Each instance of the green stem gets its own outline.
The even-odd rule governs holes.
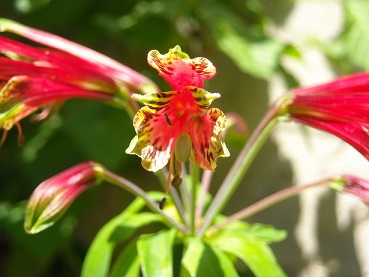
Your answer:
[[[213,221],[215,217],[224,207],[238,186],[261,147],[266,140],[274,126],[279,122],[278,116],[283,103],[279,102],[271,107],[250,138],[238,156],[236,160],[225,178],[207,212],[204,218],[203,225],[197,236],[202,237]]]
[[[210,184],[211,184],[211,180],[213,175],[213,171],[208,170],[204,170],[201,181],[200,191],[197,203],[196,212],[195,217],[196,215],[196,220],[200,220],[201,219],[205,204],[206,196],[209,190]]]
[[[185,214],[184,218],[185,220],[185,225],[189,227],[187,228],[190,229],[190,216],[189,214],[191,205],[190,201],[191,196],[189,191],[188,186],[187,172],[185,167],[183,164],[182,171],[182,176],[184,176],[183,181],[179,188],[180,194],[184,208]]]
[[[197,193],[197,189],[199,174],[199,166],[195,163],[194,163],[191,168],[191,176],[192,180],[191,185],[192,185],[191,192],[191,207],[190,216],[191,229],[190,233],[193,237],[195,235],[196,225],[196,203]]]
[[[180,198],[178,193],[176,189],[171,186],[169,190],[172,197],[173,202],[182,221],[184,223],[186,222],[183,205]],[[167,183],[166,177],[165,176],[169,173],[165,170],[163,169],[155,173],[163,189],[165,190]]]
[[[186,230],[184,226],[180,224],[170,217],[160,209],[158,204],[149,197],[144,191],[134,184],[127,180],[122,177],[115,174],[106,169],[105,168],[103,177],[105,181],[118,186],[126,190],[136,196],[141,197],[145,201],[148,208],[154,212],[161,214],[165,220],[169,225],[174,227],[180,231],[186,234]]]
[[[260,200],[257,202],[230,216],[224,221],[209,228],[208,233],[213,233],[221,229],[225,226],[234,221],[248,218],[257,213],[268,208],[273,205],[298,194],[307,189],[330,185],[331,183],[336,181],[338,177],[333,177],[317,182],[301,186],[295,186],[286,188]]]

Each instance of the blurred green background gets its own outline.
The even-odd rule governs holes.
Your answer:
[[[285,67],[281,61],[286,58],[298,61],[305,51],[301,44],[284,38],[273,31],[283,27],[286,19],[297,4],[305,1],[281,0],[272,1],[242,0],[210,0],[196,1],[160,0],[154,1],[130,0],[0,0],[0,16],[59,35],[103,53],[153,79],[164,91],[170,88],[145,61],[148,50],[156,49],[163,53],[177,44],[192,57],[203,56],[211,60],[217,68],[217,76],[206,84],[209,91],[221,93],[222,98],[212,104],[226,112],[236,112],[242,115],[251,131],[265,112],[269,103],[268,92],[273,76],[279,75],[284,81],[287,88],[299,85],[294,72]],[[17,146],[17,131],[11,130],[0,152],[0,276],[78,276],[85,253],[94,236],[101,226],[125,207],[133,199],[128,193],[109,185],[93,188],[77,200],[65,216],[56,225],[40,234],[32,236],[24,234],[22,224],[25,201],[40,182],[73,165],[88,160],[95,160],[148,190],[161,189],[153,175],[143,170],[137,157],[125,155],[124,151],[134,134],[132,123],[125,112],[100,103],[84,100],[72,100],[65,104],[58,115],[44,122],[33,124],[27,118],[21,122],[26,140],[24,147]],[[329,40],[320,39],[313,36],[306,38],[309,44],[319,48],[330,63],[332,71],[340,75],[369,67],[369,60],[361,58],[369,51],[368,13],[369,6],[366,1],[334,1],[342,10],[342,25],[337,35]],[[279,189],[291,185],[292,173],[288,161],[280,158],[276,145],[269,141],[245,178],[238,197],[234,197],[225,212],[231,213]],[[291,199],[274,208],[274,213],[264,212],[252,220],[274,225],[278,228],[292,230],[298,218],[298,199]],[[298,271],[305,263],[291,233],[287,240],[274,246],[278,259],[289,276],[297,276]],[[219,161],[212,189],[214,191],[234,159],[243,142],[234,138],[227,141],[232,154],[231,158]],[[354,267],[360,272],[357,262],[353,258]],[[324,5],[327,1],[312,1]]]

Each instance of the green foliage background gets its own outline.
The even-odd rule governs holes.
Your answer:
[[[207,90],[222,93],[222,98],[213,104],[226,112],[234,111],[241,114],[252,129],[265,111],[268,103],[267,94],[268,80],[275,74],[282,74],[290,86],[297,85],[294,75],[280,64],[282,57],[289,56],[299,59],[302,50],[296,46],[279,40],[267,31],[270,23],[281,25],[296,2],[291,0],[266,1],[244,0],[165,1],[121,0],[1,0],[0,5],[0,16],[59,35],[99,51],[152,78],[164,90],[170,89],[146,63],[146,54],[153,48],[163,53],[177,44],[192,57],[205,56],[214,63],[218,71],[217,77],[208,84]],[[72,100],[65,104],[58,115],[43,123],[33,125],[27,118],[21,122],[26,139],[25,145],[21,148],[17,146],[16,131],[12,130],[0,152],[0,276],[79,276],[83,259],[87,249],[98,229],[130,203],[132,196],[112,186],[104,186],[90,190],[77,200],[64,218],[54,227],[36,236],[25,235],[22,226],[24,205],[33,190],[40,182],[69,167],[87,160],[95,160],[135,182],[147,190],[160,189],[154,177],[142,169],[138,158],[123,153],[134,133],[131,122],[125,112],[99,103],[82,100]],[[368,59],[363,59],[369,48],[368,16],[369,4],[365,1],[346,0],[342,2],[345,8],[345,25],[340,36],[328,46],[322,42],[320,46],[331,60],[333,69],[341,74],[369,68]],[[289,184],[292,178],[287,161],[278,161],[275,145],[269,143],[261,156],[268,154],[268,161],[259,158],[244,182],[250,187],[248,198],[255,200]],[[233,158],[220,162],[215,176],[221,176],[230,165],[239,147],[235,141],[229,141]],[[267,177],[261,171],[276,162],[284,164],[285,170]],[[292,247],[292,255],[300,255],[292,238],[276,250],[276,255]],[[245,206],[245,202],[240,202],[241,198],[230,203],[230,211]],[[284,263],[283,256],[281,262],[287,273],[294,275],[294,267]],[[259,218],[278,225],[278,217],[268,221],[267,214]],[[278,228],[290,228],[281,224]],[[292,200],[286,204],[297,204]],[[296,220],[296,213],[290,220]]]

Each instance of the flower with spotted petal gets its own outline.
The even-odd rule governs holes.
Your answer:
[[[210,61],[202,57],[190,59],[188,55],[182,52],[178,45],[163,56],[156,50],[149,51],[148,62],[153,68],[157,69],[160,75],[173,87],[173,91],[164,92],[142,95],[134,94],[133,98],[145,104],[134,117],[133,125],[137,134],[126,151],[129,154],[135,154],[141,157],[143,167],[150,171],[156,171],[169,164],[169,171],[175,178],[180,172],[182,163],[190,160],[197,163],[204,170],[214,170],[216,166],[216,158],[229,156],[229,152],[221,138],[221,134],[226,126],[226,117],[218,108],[207,109],[213,100],[221,96],[217,93],[211,93],[201,88],[204,81],[213,77],[216,73],[215,68]]]

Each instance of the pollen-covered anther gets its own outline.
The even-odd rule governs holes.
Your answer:
[[[182,183],[182,177],[181,179],[180,175],[175,175],[171,182],[171,184],[172,186],[177,189],[178,188],[179,188]]]
[[[160,201],[159,206],[160,209],[163,210],[165,206],[167,198],[166,197],[162,197],[164,198]]]

